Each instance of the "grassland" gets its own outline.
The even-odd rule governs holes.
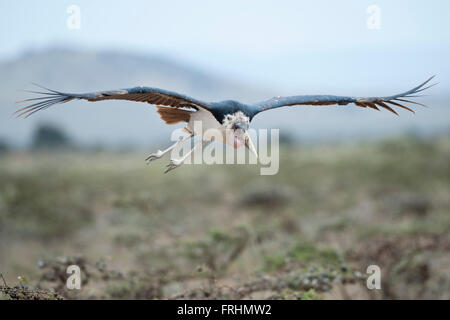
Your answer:
[[[3,285],[3,298],[35,298],[19,291],[45,290],[48,298],[138,299],[201,298],[345,299],[450,298],[450,138],[446,136],[432,139],[403,138],[346,145],[303,147],[284,146],[281,150],[280,172],[273,176],[260,176],[258,166],[230,165],[189,165],[163,175],[164,159],[147,166],[143,163],[144,153],[11,153],[0,155],[0,269],[7,286]],[[77,263],[82,269],[82,290],[76,291],[65,289],[66,266]],[[371,263],[380,266],[382,273],[382,290],[368,290],[365,285],[366,269]]]

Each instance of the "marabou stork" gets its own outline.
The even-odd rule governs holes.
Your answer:
[[[182,165],[186,158],[197,148],[205,143],[211,142],[211,138],[204,135],[209,128],[219,130],[222,134],[221,142],[238,148],[244,145],[257,156],[256,150],[248,134],[249,125],[255,115],[263,111],[287,106],[306,105],[335,105],[344,106],[352,103],[359,107],[370,108],[377,110],[381,107],[397,115],[399,114],[391,107],[399,107],[415,113],[410,107],[404,105],[408,103],[424,106],[423,104],[406,99],[421,96],[417,94],[436,84],[426,86],[434,76],[418,86],[408,91],[395,95],[383,97],[361,97],[326,95],[303,95],[282,97],[278,96],[271,99],[252,104],[246,104],[233,100],[229,100],[217,102],[207,102],[195,99],[182,94],[152,87],[137,87],[126,89],[77,94],[61,92],[38,86],[47,91],[43,92],[29,91],[43,96],[23,100],[17,102],[32,102],[32,104],[20,109],[15,112],[18,117],[28,117],[37,112],[48,108],[54,105],[68,102],[74,100],[86,100],[92,102],[107,100],[125,100],[149,103],[155,105],[160,116],[166,124],[175,124],[181,122],[187,123],[184,129],[189,135],[178,141],[163,151],[159,150],[147,157],[146,161],[150,162],[160,158],[173,149],[194,136],[201,136],[202,138],[189,152],[179,159],[171,159],[165,172],[172,170]],[[201,132],[196,131],[195,121],[202,121]]]

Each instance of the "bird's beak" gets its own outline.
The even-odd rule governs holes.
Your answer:
[[[255,147],[248,133],[249,132],[245,132],[244,137],[245,145],[258,159],[258,155]]]

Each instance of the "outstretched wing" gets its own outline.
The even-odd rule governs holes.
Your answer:
[[[92,102],[106,100],[125,100],[141,102],[146,102],[150,104],[167,106],[175,108],[199,109],[200,108],[211,110],[208,103],[191,98],[182,94],[161,89],[148,87],[137,87],[133,88],[108,91],[103,91],[79,94],[67,93],[57,91],[38,86],[46,91],[42,92],[28,91],[32,93],[40,94],[43,96],[17,101],[20,102],[31,102],[32,104],[24,107],[16,111],[17,117],[23,116],[26,118],[37,112],[48,108],[54,105],[68,102],[74,100],[86,100]]]
[[[384,108],[397,115],[399,114],[391,107],[399,107],[415,113],[412,109],[403,104],[408,103],[424,106],[423,104],[405,99],[419,97],[417,94],[435,85],[436,84],[425,86],[435,77],[433,76],[418,86],[410,90],[400,94],[384,97],[355,97],[345,96],[323,95],[307,95],[283,97],[275,97],[271,99],[257,103],[251,106],[253,109],[254,114],[264,111],[285,106],[306,105],[346,105],[352,103],[360,107],[367,107],[378,110],[380,107]]]

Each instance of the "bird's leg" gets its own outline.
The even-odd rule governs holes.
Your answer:
[[[194,136],[194,134],[191,134],[191,135],[184,137],[180,137],[178,141],[163,151],[159,150],[155,153],[150,154],[146,159],[147,164],[154,160],[159,159],[167,153]]]
[[[163,172],[166,173],[182,165],[184,162],[198,147],[203,146],[206,144],[208,144],[212,141],[203,140],[202,138],[202,140],[197,142],[192,149],[181,158],[179,159],[171,159],[168,165],[166,167],[168,168]]]

